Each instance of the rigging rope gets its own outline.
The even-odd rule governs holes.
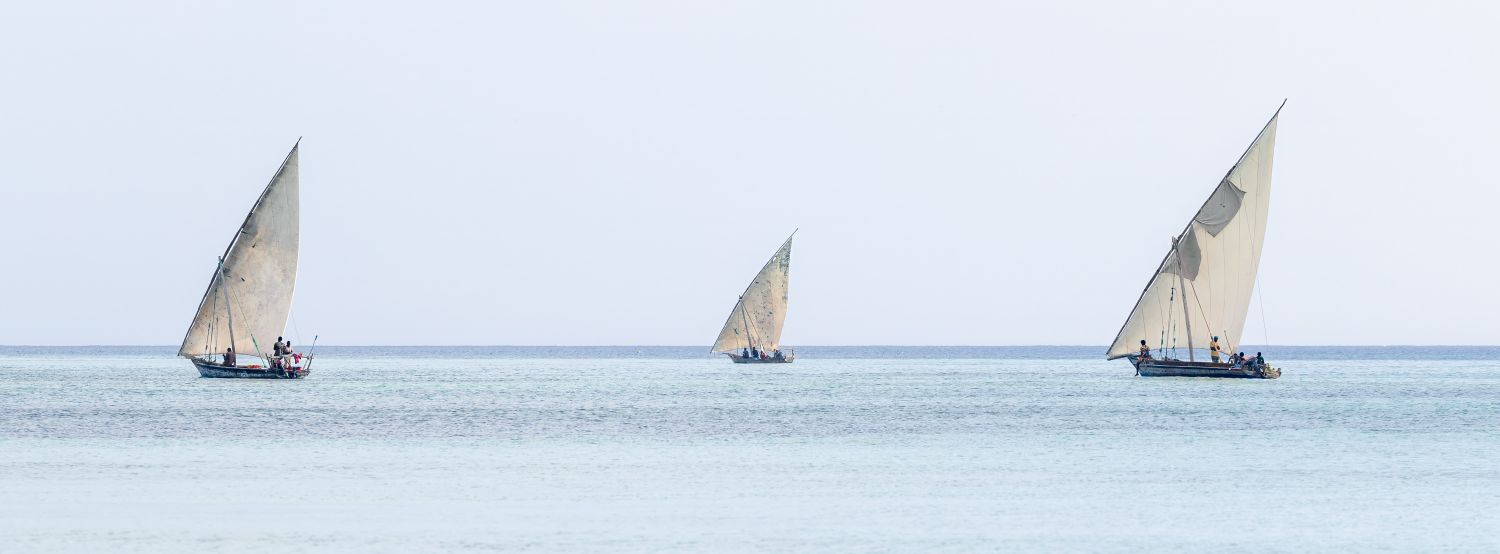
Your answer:
[[[1259,280],[1257,280],[1256,287],[1256,294],[1260,308],[1263,330],[1263,336],[1264,346],[1269,346],[1270,344],[1268,333],[1267,320],[1264,311],[1263,294]]]
[[[1211,328],[1212,326],[1210,321],[1203,309],[1201,302],[1194,283],[1189,280],[1188,284],[1193,290],[1195,303],[1198,307],[1201,315],[1204,319],[1204,324],[1208,328],[1211,337]]]
[[[207,293],[212,297],[213,307],[213,317],[209,319],[207,326],[207,333],[205,337],[205,350],[210,356],[217,350],[217,341],[216,332],[218,309],[218,296],[212,294],[212,285]],[[218,280],[217,273],[213,279]]]
[[[289,310],[289,314],[291,318],[294,328],[294,332],[298,343],[302,343],[303,341],[300,334],[300,328],[297,324],[295,316],[295,308]]]
[[[1177,354],[1176,339],[1177,341],[1175,310],[1170,309],[1175,303],[1175,296],[1176,288],[1172,287],[1169,292],[1169,299],[1168,326],[1170,330],[1171,343],[1171,354],[1174,358]],[[1163,349],[1166,349],[1164,344]]]
[[[234,304],[240,304],[242,314],[245,313],[240,302],[236,291],[224,284],[224,290],[228,293],[230,303],[232,308]],[[255,338],[254,333],[247,330],[246,333],[252,341],[252,345],[255,347],[257,356],[263,360],[267,360],[267,359],[260,350],[257,342]]]

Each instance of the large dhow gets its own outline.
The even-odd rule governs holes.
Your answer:
[[[189,358],[203,377],[226,378],[302,378],[308,374],[312,357],[282,351],[278,335],[284,330],[290,312],[296,276],[299,242],[299,203],[298,142],[291,150],[240,226],[219,261],[177,355]],[[260,358],[263,363],[241,363],[242,358]]]
[[[792,349],[782,349],[779,343],[787,310],[790,253],[793,235],[786,240],[767,262],[737,301],[712,348],[712,352],[726,354],[736,363],[791,363],[795,357]]]
[[[1257,378],[1278,378],[1280,370],[1265,363],[1258,352],[1241,356],[1238,351],[1261,257],[1270,193],[1278,110],[1179,235],[1173,238],[1171,247],[1107,352],[1108,359],[1129,358],[1140,376],[1169,376]],[[1209,361],[1201,361],[1200,350],[1207,350]],[[1187,360],[1180,359],[1180,348],[1185,349]]]

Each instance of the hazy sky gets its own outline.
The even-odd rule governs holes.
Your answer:
[[[1500,4],[1409,2],[727,2],[704,2],[425,2],[393,7],[369,2],[22,2],[0,11],[0,169],[0,344],[177,344],[226,243],[294,140],[303,135],[301,260],[292,336],[343,344],[709,344],[747,281],[796,227],[786,344],[1108,344],[1168,246],[1283,98],[1268,235],[1260,275],[1266,325],[1254,301],[1244,342],[1290,344],[1500,344],[1496,165],[1500,160]]]

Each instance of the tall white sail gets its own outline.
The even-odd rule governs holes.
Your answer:
[[[793,238],[789,237],[764,266],[736,303],[712,348],[712,352],[735,352],[752,347],[770,351],[778,350],[787,308],[790,252]]]
[[[1270,193],[1278,111],[1222,180],[1170,248],[1110,348],[1106,356],[1112,360],[1138,352],[1141,339],[1154,351],[1178,349],[1207,349],[1211,336],[1218,336],[1225,352],[1238,348],[1255,283],[1265,233]]]
[[[223,353],[232,343],[239,355],[262,354],[269,356],[272,344],[285,328],[291,306],[296,275],[299,241],[299,203],[298,146],[295,145],[237,230],[212,278],[178,353],[188,357]]]

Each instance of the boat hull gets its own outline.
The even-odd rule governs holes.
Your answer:
[[[792,363],[795,357],[795,354],[786,354],[782,357],[778,358],[774,357],[770,357],[763,359],[748,357],[744,357],[731,353],[725,353],[734,363],[741,364],[779,363]]]
[[[266,368],[232,367],[201,360],[193,359],[193,363],[203,378],[237,378],[260,379],[298,379],[303,378],[308,374],[308,370],[304,368],[297,368],[290,371],[280,372]]]
[[[1139,360],[1135,357],[1131,357],[1131,361],[1135,364],[1139,375],[1143,377],[1203,377],[1226,378],[1269,379],[1280,378],[1280,369],[1268,365],[1262,368],[1243,366],[1233,367],[1226,364],[1217,364],[1209,362],[1192,362],[1176,360]]]

